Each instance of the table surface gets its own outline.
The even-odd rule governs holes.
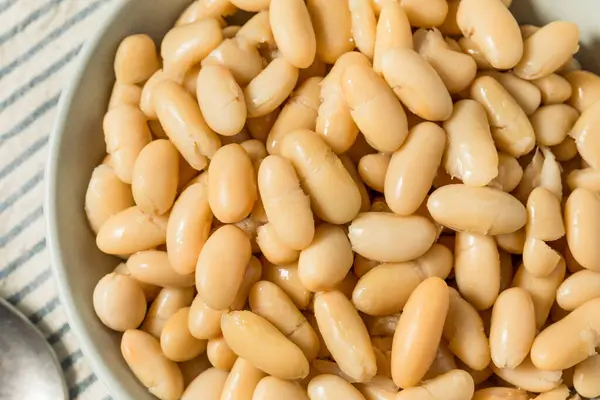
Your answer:
[[[81,48],[87,38],[91,37],[105,18],[114,0],[0,0],[0,295],[21,310],[39,329],[55,349],[64,371],[72,399],[111,399],[87,363],[67,322],[66,316],[60,303],[50,267],[45,236],[45,226],[43,217],[44,171],[48,148],[48,139],[56,115],[58,99],[71,74]]]

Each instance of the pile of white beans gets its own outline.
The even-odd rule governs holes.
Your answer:
[[[139,381],[161,400],[412,400],[573,399],[600,395],[600,230],[600,77],[584,70],[572,56],[578,51],[579,31],[575,23],[556,21],[542,27],[520,26],[502,0],[199,0],[191,4],[161,41],[160,56],[153,40],[144,34],[130,35],[119,44],[114,65],[116,81],[103,125],[108,156],[93,170],[84,205],[100,251],[126,259],[98,282],[93,295],[94,310],[106,327],[122,333],[121,354]],[[225,24],[239,9],[256,13],[241,27]]]

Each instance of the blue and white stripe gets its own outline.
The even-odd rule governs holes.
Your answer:
[[[70,399],[111,400],[86,362],[60,304],[48,261],[42,203],[45,159],[47,155],[48,140],[61,91],[69,78],[71,69],[85,40],[93,34],[109,10],[112,0],[0,0],[0,295],[21,310],[39,328],[56,351],[68,383]]]

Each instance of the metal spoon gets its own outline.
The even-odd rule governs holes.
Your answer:
[[[42,335],[33,324],[8,302],[0,298],[0,400],[22,400],[26,399],[45,400],[59,400],[68,399],[68,393],[61,367],[52,348]]]

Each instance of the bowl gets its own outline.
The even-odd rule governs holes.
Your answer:
[[[95,372],[116,400],[138,399],[154,399],[129,370],[120,353],[120,335],[105,328],[95,314],[92,303],[92,292],[99,279],[114,268],[118,262],[115,258],[104,254],[97,249],[94,236],[88,225],[83,205],[88,182],[94,167],[100,163],[105,153],[105,147],[102,124],[114,80],[113,61],[119,42],[128,35],[136,33],[147,33],[160,43],[160,39],[173,24],[180,12],[189,4],[191,0],[152,1],[144,0],[119,0],[103,26],[85,46],[71,80],[61,97],[56,125],[51,137],[49,158],[47,166],[45,212],[49,250],[61,301],[65,308],[71,327],[79,340],[84,354]],[[581,51],[578,58],[587,69],[600,71],[600,51],[591,51],[600,48],[600,30],[596,16],[600,9],[600,4],[594,0],[515,0],[512,9],[521,23],[543,24],[558,19],[573,21],[580,25],[582,32]]]

